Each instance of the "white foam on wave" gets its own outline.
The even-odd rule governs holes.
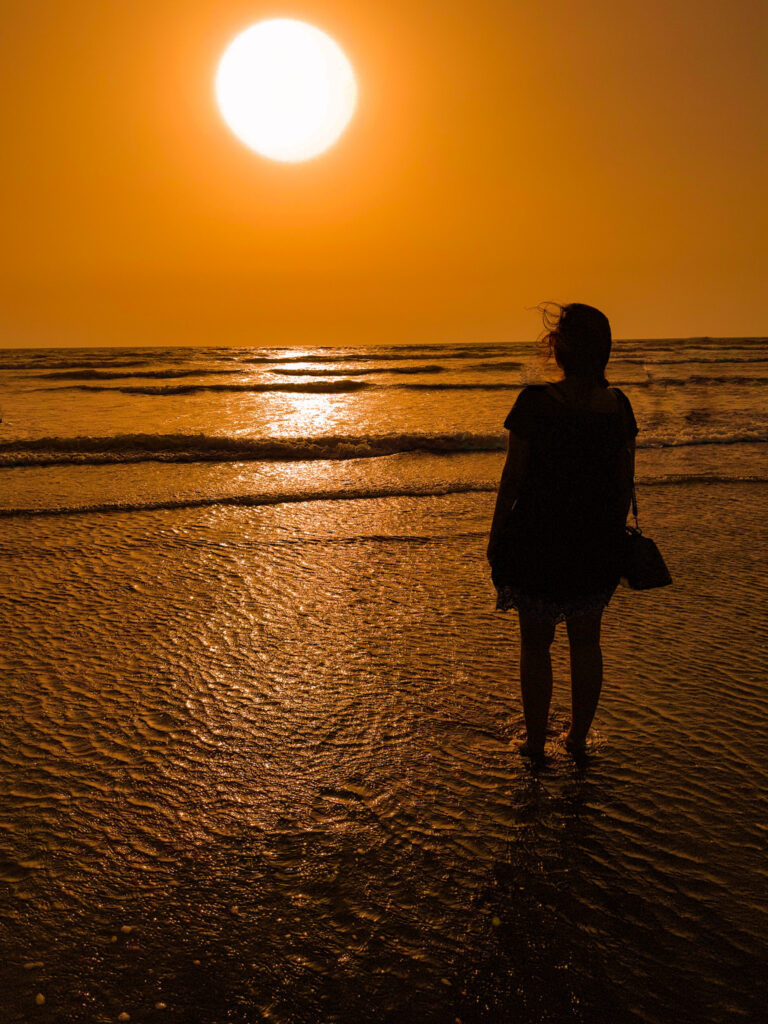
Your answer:
[[[504,450],[505,437],[495,434],[467,434],[406,434],[375,436],[332,436],[309,438],[247,438],[196,434],[125,434],[103,437],[50,437],[0,443],[0,466],[10,467],[73,464],[131,463],[145,461],[178,462],[336,460],[378,457],[405,452],[441,453]]]
[[[422,433],[353,436],[335,435],[307,438],[249,438],[199,434],[119,434],[108,436],[47,437],[0,442],[0,468],[74,464],[115,464],[145,462],[175,462],[179,463],[212,462],[340,460],[381,457],[402,453],[451,454],[455,453],[504,451],[506,444],[506,434],[459,432],[438,434]],[[675,448],[768,442],[768,432],[763,426],[751,429],[719,432],[706,435],[677,434],[671,437],[639,438],[638,448]]]

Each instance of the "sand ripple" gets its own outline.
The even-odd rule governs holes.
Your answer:
[[[561,637],[555,648],[556,693],[548,767],[532,774],[513,749],[523,729],[516,689],[517,632],[512,619],[494,613],[483,558],[490,497],[473,494],[243,509],[227,508],[2,522],[0,542],[4,636],[0,661],[4,713],[0,725],[0,913],[7,964],[0,967],[6,1021],[26,1021],[38,990],[64,1021],[156,1018],[154,1002],[165,1001],[167,1021],[397,1022],[750,1020],[764,996],[760,967],[766,951],[765,791],[767,771],[765,493],[754,486],[667,487],[644,498],[645,523],[667,554],[676,586],[660,594],[619,593],[606,619],[606,691],[586,767],[575,766],[562,747],[567,722],[566,651]]]

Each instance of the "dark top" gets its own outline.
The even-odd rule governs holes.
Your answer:
[[[566,601],[603,592],[616,586],[620,577],[619,561],[626,515],[625,498],[621,493],[618,465],[621,452],[638,431],[630,402],[617,388],[618,401],[614,409],[601,411],[579,408],[558,399],[543,385],[524,387],[505,421],[504,427],[530,443],[527,467],[517,501],[503,532],[502,555],[493,567],[493,579],[497,587],[506,585],[547,601]]]

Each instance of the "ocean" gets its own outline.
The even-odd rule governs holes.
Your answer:
[[[529,1022],[723,1022],[756,1020],[765,1011],[768,944],[765,855],[768,778],[768,573],[768,350],[765,338],[616,341],[608,375],[631,399],[639,425],[637,475],[641,527],[660,544],[675,586],[646,594],[619,589],[604,617],[605,685],[585,764],[575,764],[562,747],[569,714],[567,647],[560,627],[553,651],[555,689],[547,764],[535,771],[514,749],[524,732],[518,691],[516,618],[496,612],[484,551],[505,444],[503,421],[521,385],[556,377],[530,344],[292,349],[31,349],[0,352],[0,695],[0,1016],[4,1022],[178,1021],[307,1024],[525,1024]]]

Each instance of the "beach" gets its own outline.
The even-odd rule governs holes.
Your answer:
[[[618,590],[604,619],[605,685],[585,763],[575,763],[562,746],[569,715],[567,644],[560,626],[553,650],[555,689],[547,763],[536,771],[515,750],[524,733],[518,690],[516,617],[497,612],[484,553],[504,444],[501,422],[529,368],[520,352],[395,352],[351,359],[320,352],[297,364],[318,390],[259,392],[261,369],[245,382],[217,365],[216,384],[251,385],[251,391],[144,392],[178,387],[181,355],[165,356],[164,378],[130,351],[57,368],[54,354],[12,356],[4,408],[0,534],[1,679],[4,713],[0,722],[0,982],[4,1021],[153,1021],[428,1024],[563,1021],[721,1022],[756,1019],[766,999],[765,800],[768,750],[765,420],[762,350],[745,340],[726,367],[706,368],[708,346],[671,342],[646,351],[617,347],[641,428],[638,473],[641,524],[665,554],[675,585],[652,593]],[[141,434],[124,428],[139,401],[146,411]],[[340,380],[369,381],[369,389],[319,390]],[[195,387],[210,388],[212,373],[190,377]]]

